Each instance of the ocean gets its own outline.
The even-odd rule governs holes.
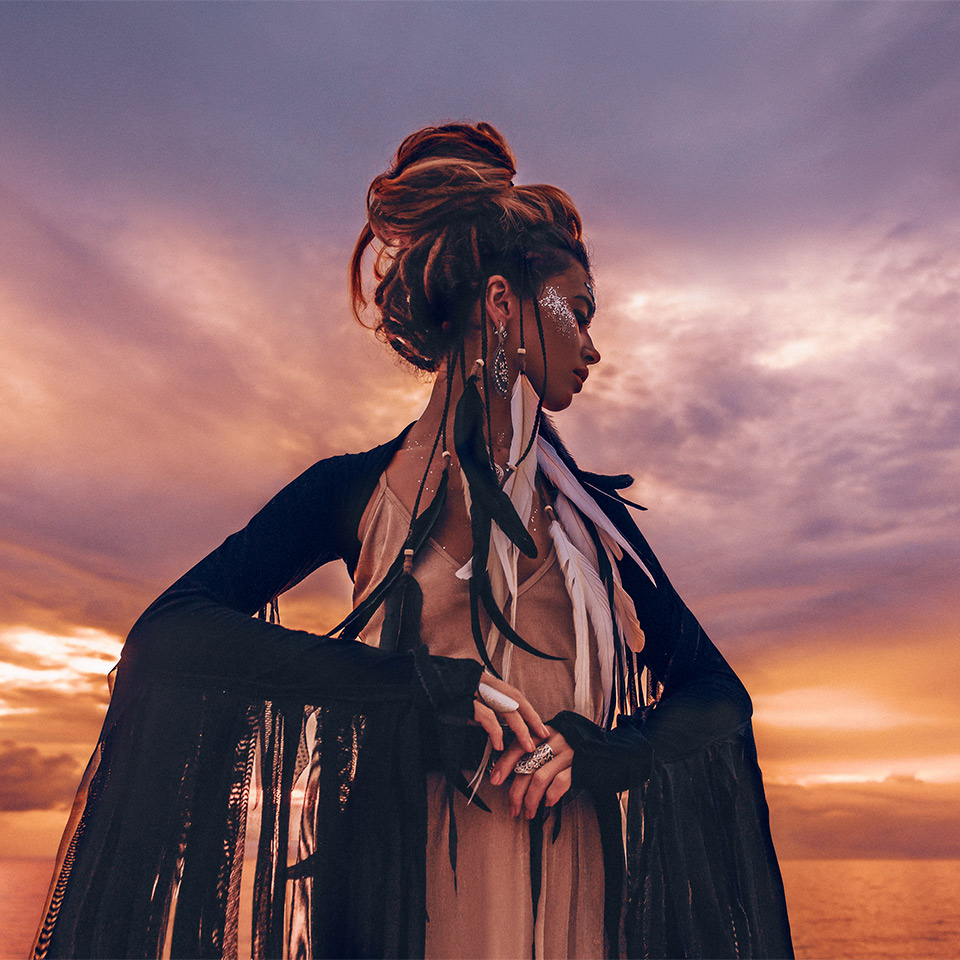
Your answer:
[[[960,861],[924,860],[807,860],[782,862],[782,866],[797,956],[803,960],[956,960],[960,955]],[[52,868],[50,861],[0,860],[0,959],[24,960],[31,944]]]

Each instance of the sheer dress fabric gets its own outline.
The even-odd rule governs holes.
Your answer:
[[[448,849],[449,819],[446,784],[438,774],[428,776],[428,820],[426,878],[426,954],[428,958],[514,958],[532,955],[538,958],[598,957],[603,955],[604,868],[599,831],[591,798],[584,791],[564,805],[561,828],[556,840],[544,842],[541,855],[541,887],[535,924],[530,877],[530,823],[510,816],[507,787],[492,787],[485,779],[477,794],[491,808],[488,813],[458,794],[454,798],[458,853],[455,885]],[[518,586],[517,631],[536,648],[565,659],[551,662],[514,649],[510,681],[520,688],[544,718],[573,707],[575,640],[570,602],[556,556],[552,548],[537,569]],[[431,653],[452,657],[476,657],[470,622],[467,583],[455,575],[462,564],[432,538],[416,559],[413,571],[424,593],[420,635]],[[370,504],[355,579],[355,602],[359,602],[382,577],[404,542],[411,516],[383,476]],[[377,644],[383,616],[379,610],[362,634],[366,642]],[[598,665],[591,664],[593,703],[602,702]],[[502,668],[503,641],[492,657],[495,667]]]

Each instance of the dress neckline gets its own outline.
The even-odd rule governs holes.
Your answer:
[[[551,539],[550,548],[546,557],[540,565],[522,581],[518,583],[518,596],[523,593],[541,579],[556,559],[556,553],[554,545]],[[385,470],[380,477],[379,484],[381,497],[386,497],[404,516],[409,523],[411,515],[409,510],[389,484]],[[459,571],[468,561],[462,563],[454,557],[438,542],[431,536],[427,542],[455,571]]]

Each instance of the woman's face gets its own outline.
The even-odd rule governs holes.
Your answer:
[[[596,309],[595,295],[587,273],[581,264],[571,259],[571,264],[566,270],[546,279],[538,298],[546,356],[546,381],[544,385],[544,363],[535,321],[532,302],[524,304],[524,326],[527,374],[533,386],[543,398],[543,406],[549,411],[559,411],[569,406],[575,394],[580,392],[592,365],[600,361],[600,355],[591,338],[590,325]],[[509,331],[507,347],[519,347],[519,335]]]

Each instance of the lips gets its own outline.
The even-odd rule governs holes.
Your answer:
[[[589,374],[588,370],[585,368],[578,368],[573,371],[575,375],[580,379],[581,383],[581,387],[586,380]]]

